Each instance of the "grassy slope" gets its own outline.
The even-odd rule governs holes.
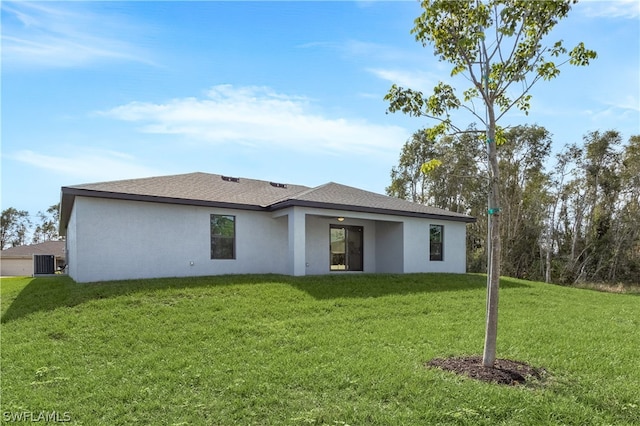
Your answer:
[[[508,279],[502,280],[498,357],[521,360],[550,371],[544,384],[512,388],[477,382],[437,370],[424,369],[423,362],[437,356],[481,354],[484,330],[485,277],[470,275],[409,275],[401,276],[346,275],[325,277],[245,276],[157,280],[79,285],[66,278],[10,279],[2,280],[2,411],[67,411],[75,424],[275,424],[379,425],[402,424],[576,424],[640,424],[640,371],[638,367],[640,296],[608,294]]]

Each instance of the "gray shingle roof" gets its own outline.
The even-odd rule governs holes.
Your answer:
[[[76,185],[62,188],[61,219],[61,233],[65,232],[75,196],[83,196],[157,202],[271,211],[293,206],[302,206],[337,209],[351,211],[437,218],[467,222],[474,222],[475,218],[466,215],[415,203],[331,182],[314,188],[310,188],[302,185],[280,184],[260,180],[240,178],[230,178],[220,175],[197,172],[186,174]]]
[[[65,242],[63,241],[44,241],[46,242],[30,245],[17,246],[0,251],[0,257],[7,258],[21,258],[30,257],[33,255],[54,255],[57,257],[65,258]]]
[[[271,207],[274,208],[283,208],[290,205],[299,205],[333,207],[340,209],[368,212],[377,212],[391,214],[417,216],[427,215],[432,217],[439,216],[446,218],[456,218],[470,222],[475,221],[470,216],[445,210],[375,193],[337,183],[332,182],[297,194]]]
[[[128,194],[134,196],[156,197],[167,199],[196,200],[215,203],[216,202],[252,206],[267,207],[284,198],[291,196],[310,188],[304,186],[287,184],[282,187],[274,186],[270,182],[252,179],[225,177],[221,175],[197,172],[186,174],[154,177],[77,185],[62,189],[86,191],[92,191],[116,194]]]

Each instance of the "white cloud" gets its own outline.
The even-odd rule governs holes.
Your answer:
[[[111,60],[143,62],[150,64],[146,53],[121,36],[126,33],[128,39],[134,38],[138,27],[127,25],[121,17],[103,13],[97,14],[85,9],[82,3],[57,3],[3,2],[1,7],[3,16],[2,45],[2,60],[4,66],[39,68],[62,68],[84,66],[98,61]]]
[[[408,136],[408,131],[398,126],[376,124],[364,120],[326,117],[314,112],[312,102],[304,97],[281,94],[265,87],[237,87],[229,85],[219,85],[210,89],[203,98],[181,98],[162,103],[136,102],[120,106],[99,114],[141,124],[140,131],[148,133],[182,135],[194,140],[204,141],[208,143],[234,143],[275,146],[297,150],[309,151],[369,153],[395,153]]]
[[[417,52],[401,48],[397,46],[353,39],[337,42],[314,41],[298,45],[297,48],[310,49],[323,49],[336,52],[349,59],[360,58],[366,58],[367,61],[379,61],[395,63],[402,62],[408,62],[420,64],[424,62],[424,56],[422,51]]]
[[[633,134],[637,134],[640,129],[640,122],[638,119],[638,113],[640,110],[637,106],[631,105],[615,104],[605,104],[603,108],[583,110],[582,114],[587,117],[592,125],[604,129],[615,129]]]
[[[431,73],[418,71],[410,71],[394,69],[368,69],[369,72],[382,79],[398,85],[399,86],[430,93],[440,80],[437,76]]]
[[[637,0],[584,0],[577,5],[577,9],[587,16],[592,17],[622,18],[633,19],[638,19],[640,16],[640,2]]]
[[[638,117],[637,114],[640,113],[640,100],[638,97],[631,94],[625,96],[621,96],[616,102],[610,102],[605,101],[604,103],[619,110],[626,111],[626,112],[636,114],[635,117]]]
[[[85,149],[80,148],[74,151],[66,150],[70,154],[63,156],[50,155],[28,150],[22,150],[7,156],[11,159],[58,174],[71,177],[82,182],[104,181],[151,176],[163,174],[163,172],[139,164],[140,160],[130,155],[118,152],[105,150]]]

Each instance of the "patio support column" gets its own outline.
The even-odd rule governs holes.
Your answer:
[[[306,274],[306,255],[305,251],[306,239],[306,232],[305,213],[294,206],[288,215],[289,258],[290,270],[291,275],[298,276],[302,276]]]

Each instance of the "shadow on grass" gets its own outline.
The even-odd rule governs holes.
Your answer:
[[[338,298],[359,298],[378,297],[390,295],[403,295],[444,291],[465,291],[482,289],[486,288],[486,276],[478,274],[417,274],[350,274],[314,276],[294,280],[290,282],[292,286],[307,293],[318,300]],[[508,279],[501,279],[502,288],[529,287],[523,282],[518,282]]]
[[[482,275],[436,274],[406,274],[402,275],[372,274],[349,274],[297,277],[268,274],[266,275],[235,275],[200,277],[170,278],[118,281],[84,284],[78,284],[68,277],[51,277],[33,278],[19,293],[2,314],[0,322],[5,323],[39,312],[53,311],[58,308],[77,306],[89,301],[159,290],[181,289],[241,285],[255,285],[271,283],[285,283],[319,300],[338,298],[363,298],[445,291],[465,291],[483,289],[486,284],[486,277]],[[502,287],[529,287],[525,283],[504,279],[500,281]]]
[[[279,275],[235,275],[231,276],[167,278],[113,281],[92,283],[77,283],[67,276],[34,278],[24,287],[3,313],[0,322],[5,323],[38,312],[55,310],[60,307],[70,307],[77,306],[92,300],[105,299],[145,292],[161,290],[180,289],[233,285],[238,284],[254,284],[280,281]]]

